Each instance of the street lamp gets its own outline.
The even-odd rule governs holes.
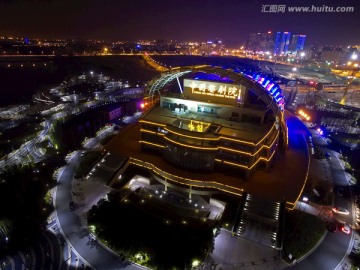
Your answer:
[[[192,268],[196,268],[199,267],[201,262],[199,260],[195,259],[192,261]]]
[[[353,53],[351,56],[352,61],[353,60],[357,60],[358,56],[357,54]]]
[[[302,62],[305,55],[306,55],[305,52],[301,52],[300,55],[300,65],[302,65]]]

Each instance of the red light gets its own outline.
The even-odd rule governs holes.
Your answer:
[[[146,106],[145,105],[144,103],[141,103],[140,106],[142,109]]]
[[[312,81],[309,82],[311,85],[315,83]]]
[[[145,102],[145,106],[149,105],[148,104],[148,102]]]
[[[347,233],[345,234],[350,234],[350,230],[345,228],[343,225],[341,228],[342,232]]]

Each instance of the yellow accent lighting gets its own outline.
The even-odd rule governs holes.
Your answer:
[[[153,143],[145,141],[139,141],[139,143],[142,143],[154,146],[162,148],[165,148],[165,146]]]

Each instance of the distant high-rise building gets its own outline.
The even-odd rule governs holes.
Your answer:
[[[330,47],[323,47],[322,51],[321,52],[321,60],[330,62],[339,63],[342,59],[343,58],[345,53],[342,48],[338,47],[332,47],[328,46]]]
[[[200,45],[198,49],[201,53],[206,54],[216,54],[220,52],[224,49],[224,46],[221,40],[219,39],[214,39],[216,40],[212,40],[205,42],[200,43]]]
[[[247,49],[255,52],[258,51],[264,51],[262,52],[268,51],[272,51],[272,50],[274,46],[274,37],[273,32],[269,31],[266,33],[254,33],[250,34],[249,39],[247,43]]]
[[[277,32],[276,34],[274,48],[274,54],[284,54],[288,53],[289,49],[290,40],[291,34],[290,32]]]
[[[291,43],[289,47],[289,50],[294,53],[298,53],[296,52],[303,50],[304,48],[305,43],[306,39],[306,35],[293,35],[291,39]]]

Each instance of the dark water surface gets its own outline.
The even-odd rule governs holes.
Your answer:
[[[146,64],[141,56],[92,56],[90,57],[65,57],[43,58],[29,57],[0,59],[0,106],[2,107],[13,104],[31,101],[32,95],[39,91],[46,90],[58,85],[63,81],[75,76],[92,71],[97,72],[101,72],[105,75],[117,80],[121,79],[124,81],[128,81],[133,84],[146,82],[157,75],[158,73]]]

